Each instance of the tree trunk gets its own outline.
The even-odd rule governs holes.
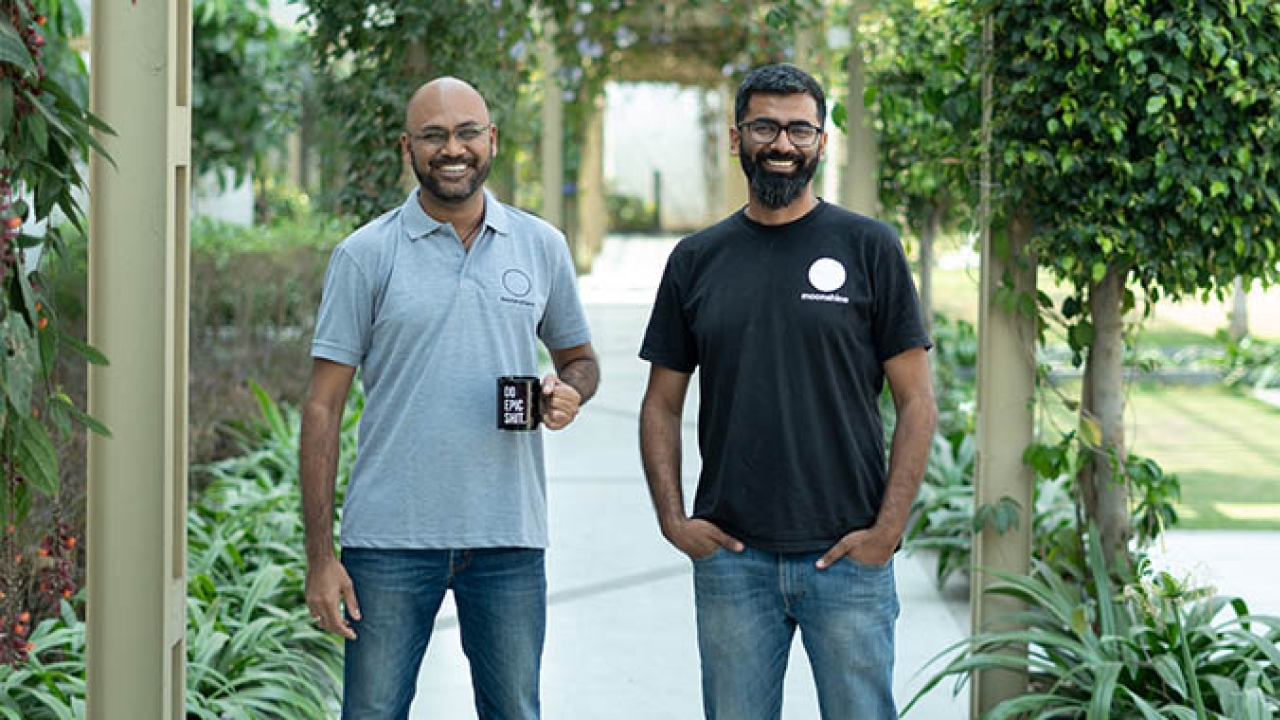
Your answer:
[[[859,31],[860,17],[871,8],[869,0],[859,0],[849,10],[849,25],[851,35],[847,68],[849,88],[845,103],[847,112],[846,128],[847,138],[845,171],[843,175],[842,204],[846,209],[869,216],[875,216],[878,211],[878,199],[877,140],[870,115],[865,104],[866,70]]]
[[[919,296],[922,315],[927,332],[932,333],[934,313],[932,273],[934,262],[934,244],[941,231],[942,220],[946,209],[943,203],[933,205],[920,235],[919,268]]]
[[[1123,361],[1122,306],[1126,268],[1109,267],[1104,279],[1090,288],[1090,306],[1094,327],[1094,340],[1089,348],[1081,410],[1083,421],[1096,422],[1102,438],[1083,474],[1082,495],[1085,501],[1086,519],[1096,523],[1109,566],[1114,568],[1127,561],[1128,545],[1132,532],[1128,506],[1129,495],[1126,478],[1113,470],[1113,461],[1123,465],[1125,454],[1123,419]]]
[[[1233,340],[1239,341],[1249,334],[1249,325],[1247,295],[1248,288],[1242,277],[1236,277],[1233,283],[1232,302],[1232,308],[1229,314],[1230,321],[1229,328],[1229,334]]]

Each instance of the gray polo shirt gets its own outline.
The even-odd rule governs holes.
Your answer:
[[[335,248],[329,264],[311,355],[360,368],[366,397],[359,428],[358,451],[342,508],[342,546],[389,548],[545,547],[547,543],[545,477],[541,433],[496,430],[496,377],[538,374],[537,340],[554,350],[585,344],[590,338],[567,245],[560,232],[540,219],[499,202],[486,190],[485,228],[465,253],[452,226],[438,223],[420,208],[416,191],[399,207],[357,230]]]

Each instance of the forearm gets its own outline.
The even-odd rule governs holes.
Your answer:
[[[557,370],[557,374],[560,379],[574,388],[580,396],[579,405],[586,404],[590,398],[594,396],[598,387],[600,374],[597,361],[593,358],[579,358],[572,360]]]
[[[306,553],[309,564],[332,558],[334,553],[333,525],[334,521],[334,501],[341,416],[326,409],[309,407],[304,410],[299,451],[299,459]]]
[[[680,476],[682,447],[681,434],[681,415],[661,408],[646,400],[642,407],[640,419],[640,443],[643,466],[653,506],[664,535],[669,535],[669,530],[681,521],[687,519]]]
[[[909,515],[925,471],[937,418],[936,409],[929,396],[923,396],[899,406],[890,452],[889,469],[886,490],[875,525],[876,529],[884,532],[896,542],[900,539],[905,530]]]

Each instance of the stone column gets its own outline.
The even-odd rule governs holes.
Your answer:
[[[564,205],[563,190],[564,178],[563,155],[563,103],[562,90],[558,81],[559,61],[553,45],[556,30],[553,21],[546,20],[544,38],[540,48],[540,57],[543,75],[542,134],[540,151],[542,192],[543,192],[542,217],[556,227],[564,228]]]
[[[748,196],[748,185],[737,155],[731,152],[729,136],[726,130],[721,151],[722,155],[720,165],[722,173],[720,198],[723,203],[721,216],[725,216],[736,212],[746,204]],[[735,108],[736,88],[726,84],[721,86],[722,106],[725,110],[725,128],[735,126]]]
[[[585,130],[578,184],[578,235],[574,248],[575,261],[580,272],[589,272],[595,257],[601,249],[608,223],[604,174],[604,99],[602,95],[593,100]]]
[[[92,108],[117,134],[97,137],[114,160],[114,166],[95,154],[90,167],[89,341],[105,353],[111,365],[90,367],[88,410],[111,429],[113,438],[88,435],[88,576],[87,687],[89,720],[179,720],[185,717],[186,525],[187,468],[188,226],[191,72],[191,8],[189,0],[142,2],[94,0],[92,10]]]
[[[992,628],[1003,619],[1023,609],[1023,605],[1009,597],[988,595],[985,590],[994,580],[987,570],[1020,575],[1029,574],[1035,475],[1021,458],[1033,438],[1035,370],[1035,317],[1007,311],[995,298],[1005,276],[1012,277],[1016,292],[1036,293],[1036,262],[1025,254],[1032,228],[1026,218],[1016,215],[997,243],[990,224],[991,150],[991,76],[983,78],[983,160],[980,172],[981,208],[979,214],[982,240],[981,259],[977,385],[977,427],[978,449],[975,464],[975,507],[995,504],[1008,497],[1021,507],[1018,526],[1000,535],[993,527],[974,534],[971,559],[971,619],[973,632]],[[970,697],[971,717],[977,717],[1004,700],[1027,693],[1026,673],[1003,670],[978,672],[973,674]],[[989,49],[993,38],[989,19],[984,30],[984,43]],[[1012,647],[1009,653],[1026,655],[1026,647]],[[1001,629],[1014,629],[1005,621]]]

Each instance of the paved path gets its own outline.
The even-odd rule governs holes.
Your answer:
[[[660,538],[650,505],[637,451],[637,413],[648,366],[635,356],[657,280],[671,240],[609,240],[592,274],[580,281],[602,362],[603,383],[599,394],[568,431],[547,435],[552,546],[548,554],[550,605],[543,682],[544,717],[550,720],[692,720],[701,717],[690,564]],[[900,554],[895,567],[903,614],[899,619],[896,694],[903,705],[924,680],[917,671],[939,651],[966,636],[969,623],[967,589],[960,580],[941,594],[934,586],[930,558]],[[1162,562],[1247,597],[1253,610],[1280,614],[1280,585],[1271,580],[1275,572],[1258,572],[1258,562],[1274,564],[1280,555],[1280,533],[1171,533],[1161,553]],[[474,720],[467,663],[459,647],[454,608],[447,600],[421,672],[413,720]],[[797,640],[785,685],[784,720],[819,720],[808,662]],[[949,683],[927,696],[907,720],[959,720],[967,717],[967,689],[954,698]],[[695,382],[685,428],[685,478],[696,479],[697,462],[694,426]]]

